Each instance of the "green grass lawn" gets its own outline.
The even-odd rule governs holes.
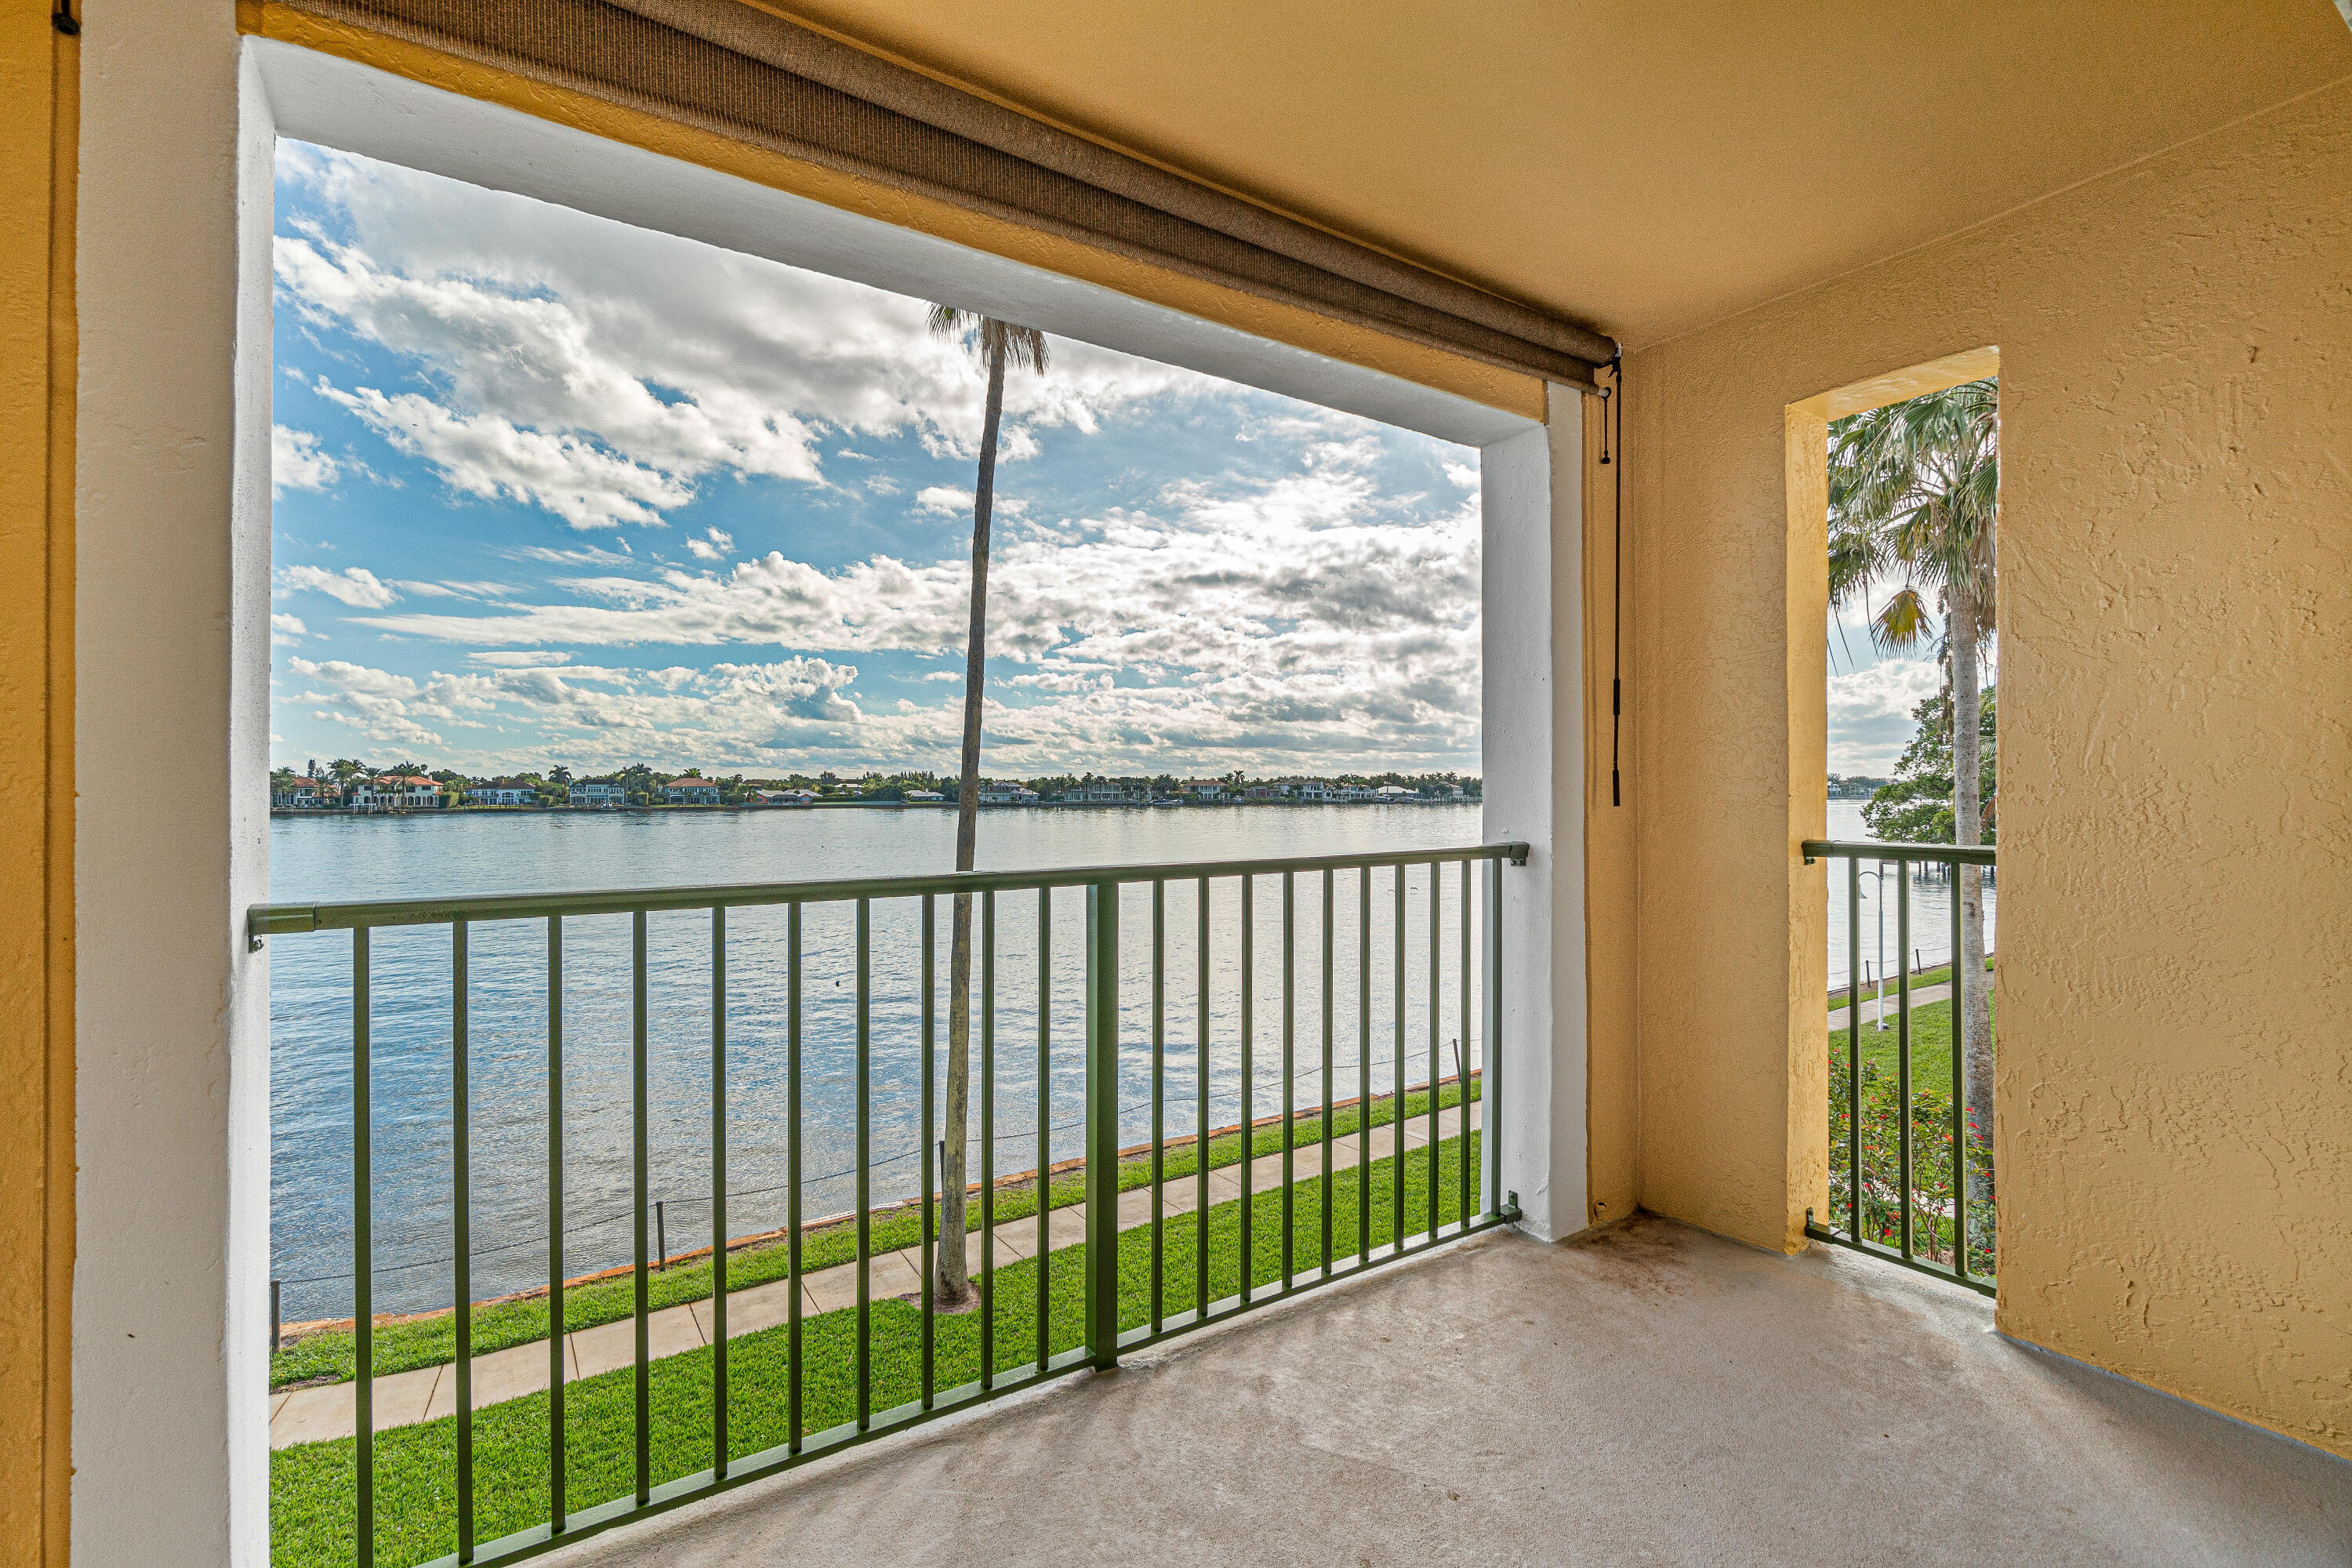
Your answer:
[[[454,1313],[377,1326],[371,1362],[377,1376],[453,1362],[457,1353]],[[348,1381],[356,1375],[356,1335],[347,1329],[310,1335],[272,1355],[271,1388],[320,1381]],[[475,1309],[472,1346],[478,1355],[546,1338],[548,1303],[543,1296]],[[634,1312],[634,1280],[625,1277],[566,1290],[563,1316],[567,1333],[627,1318]],[[650,1276],[650,1308],[656,1310],[710,1296],[713,1272],[708,1258]],[[729,1254],[728,1269],[730,1291],[769,1282],[789,1275],[789,1250],[781,1241]],[[856,1260],[856,1223],[845,1221],[803,1233],[803,1268],[810,1272]],[[908,1206],[877,1212],[870,1229],[876,1253],[921,1244],[919,1209]],[[1038,1194],[1033,1183],[998,1189],[994,1214],[998,1225],[1036,1215]],[[1198,1146],[1189,1143],[1165,1152],[1163,1178],[1171,1183],[1197,1172]],[[1054,1179],[1048,1206],[1066,1207],[1084,1201],[1084,1174],[1074,1172]],[[1242,1161],[1242,1135],[1236,1131],[1210,1141],[1211,1170]],[[1149,1185],[1151,1167],[1147,1155],[1121,1162],[1120,1191]],[[1321,1139],[1320,1113],[1293,1119],[1295,1144]],[[1256,1130],[1254,1155],[1276,1152],[1282,1147],[1279,1125]],[[1359,1109],[1335,1110],[1332,1135],[1344,1136],[1358,1128]],[[1385,1125],[1393,1118],[1393,1101],[1381,1096],[1371,1106],[1371,1124]],[[1426,1091],[1406,1095],[1407,1117],[1428,1114]],[[1460,1086],[1449,1084],[1439,1088],[1441,1110],[1459,1101]],[[976,1196],[967,1205],[967,1228],[979,1230],[982,1214]]]
[[[1912,1012],[1912,1068],[1915,1085],[1949,1089],[1953,1062],[1952,1005],[1948,1000],[1913,1007]],[[1866,1019],[1860,1031],[1862,1058],[1866,1065],[1874,1065],[1890,1076],[1896,1071],[1899,1037],[1895,1016],[1890,1007],[1885,1032],[1876,1031]],[[1842,1025],[1830,1030],[1829,1049],[1842,1059],[1847,1047],[1848,1032]]]
[[[456,1550],[456,1421],[449,1417],[376,1436],[376,1561],[389,1568],[429,1561]],[[341,1568],[354,1559],[356,1440],[348,1438],[279,1450],[272,1455],[272,1559],[276,1568]],[[484,1543],[546,1519],[549,1396],[542,1393],[488,1407],[475,1415],[477,1541]],[[625,1369],[566,1385],[566,1504],[574,1512],[629,1493],[634,1485],[634,1369]],[[656,1486],[711,1466],[711,1352],[704,1349],[652,1363],[652,1476]],[[787,1441],[788,1330],[782,1325],[729,1342],[730,1458],[773,1447]],[[855,1309],[812,1317],[803,1323],[803,1430],[811,1435],[856,1418]],[[871,1306],[872,1409],[878,1412],[919,1397],[921,1311],[919,1306],[887,1299]],[[1394,1237],[1393,1159],[1334,1174],[1330,1186],[1335,1258],[1353,1257],[1366,1189],[1374,1251]],[[1036,1358],[1038,1259],[999,1266],[993,1292],[994,1366],[1010,1372]],[[1055,1353],[1081,1344],[1085,1247],[1076,1245],[1047,1256],[1048,1343]],[[1171,1313],[1192,1309],[1199,1219],[1191,1215],[1171,1217],[1163,1228],[1162,1310]],[[937,1388],[947,1390],[979,1377],[981,1315],[935,1317]],[[1237,1294],[1243,1279],[1239,1200],[1217,1205],[1207,1213],[1210,1300]],[[1126,1230],[1119,1237],[1119,1323],[1126,1329],[1150,1321],[1151,1227]],[[1278,1189],[1253,1195],[1249,1279],[1259,1285],[1283,1278],[1283,1193]],[[1323,1183],[1310,1178],[1294,1185],[1293,1272],[1320,1263]],[[1470,1159],[1474,1210],[1479,1136],[1439,1144],[1438,1223],[1456,1219],[1462,1159]],[[1412,1150],[1405,1158],[1404,1232],[1414,1235],[1429,1225],[1428,1155]]]
[[[1911,984],[1915,989],[1948,983],[1951,972],[1949,963],[1935,966],[1912,975]],[[1845,1005],[1848,992],[1842,985],[1831,991],[1828,1000],[1829,1010],[1834,1011]],[[1877,984],[1874,981],[1860,987],[1865,1006],[1877,995]],[[1891,973],[1886,980],[1885,995],[1891,1006],[1896,994],[1896,978]],[[1987,973],[1993,972],[1995,960],[1988,955],[1985,965]]]

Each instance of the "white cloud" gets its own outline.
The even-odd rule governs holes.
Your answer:
[[[275,646],[296,646],[303,637],[309,636],[309,627],[298,617],[289,614],[273,614],[270,618],[272,629],[271,643]]]
[[[332,486],[342,466],[338,459],[319,450],[317,435],[275,424],[271,427],[272,446],[272,495],[289,489],[321,491]]]
[[[376,342],[417,367],[425,391],[319,384],[396,448],[423,461],[460,492],[538,505],[580,529],[649,523],[692,498],[698,481],[717,472],[824,483],[818,434],[915,434],[933,451],[968,457],[976,447],[985,386],[967,353],[928,334],[923,302],[550,205],[351,156],[282,143],[279,172],[340,218],[336,239],[319,228],[274,239],[278,295],[294,316]],[[1034,453],[1037,428],[1095,430],[1104,414],[1170,390],[1203,390],[1217,384],[1192,373],[1055,340],[1054,373],[1010,379],[1002,460]]]
[[[440,746],[446,738],[427,719],[478,730],[501,719],[536,721],[545,731],[568,734],[567,753],[607,763],[656,752],[761,760],[778,748],[847,741],[866,716],[846,692],[858,675],[857,668],[804,657],[757,664],[723,663],[702,671],[682,667],[654,670],[533,666],[495,668],[487,674],[432,673],[421,679],[342,660],[311,661],[295,657],[288,667],[313,688],[295,698],[318,718],[348,726],[381,742]]]
[[[1885,658],[1861,670],[1828,677],[1828,772],[1889,777],[1902,751],[1917,730],[1911,712],[1921,700],[1941,689],[1941,667],[1931,658]]]
[[[428,462],[454,489],[487,500],[504,499],[534,503],[579,529],[614,527],[625,522],[659,525],[663,509],[681,506],[693,498],[691,489],[655,468],[630,460],[579,437],[525,428],[492,414],[458,415],[416,393],[389,395],[365,386],[347,393],[320,379],[319,394],[343,405],[398,450]]]
[[[1131,765],[1203,765],[1234,752],[1334,768],[1370,759],[1450,765],[1478,745],[1478,503],[1466,496],[1435,517],[1381,494],[1372,472],[1383,451],[1371,426],[1321,420],[1294,472],[1252,482],[1201,478],[1169,486],[1152,511],[1119,511],[1005,538],[992,563],[988,736],[992,766],[1045,769],[1088,757]],[[961,654],[967,626],[967,563],[959,556],[920,566],[877,555],[829,572],[772,552],[718,574],[611,572],[557,580],[570,598],[481,616],[399,614],[367,617],[364,624],[405,637],[501,647],[756,645],[846,653]],[[960,698],[945,691],[936,707],[836,718],[872,760],[934,765],[952,752]],[[950,685],[961,672],[938,668],[915,679]]]
[[[572,657],[567,652],[550,650],[505,650],[477,652],[467,655],[469,662],[493,668],[532,668],[565,665]]]
[[[353,566],[337,574],[315,566],[299,565],[282,569],[278,574],[281,594],[306,589],[323,593],[354,608],[383,608],[400,597],[391,585],[381,581],[369,570]]]
[[[919,489],[913,505],[918,511],[943,515],[971,515],[976,503],[976,496],[972,490],[936,485]]]
[[[1480,469],[1475,464],[1442,459],[1441,467],[1449,482],[1459,488],[1475,490],[1480,485]]]
[[[723,558],[724,553],[733,548],[734,542],[732,535],[715,526],[706,529],[707,538],[688,538],[686,542],[688,552],[699,559],[714,562]]]

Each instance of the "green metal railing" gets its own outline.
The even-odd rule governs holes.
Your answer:
[[[457,1515],[455,1564],[516,1560],[1079,1369],[1112,1367],[1121,1352],[1517,1218],[1501,1187],[1496,1110],[1503,1090],[1501,866],[1526,864],[1525,844],[1342,856],[416,900],[254,906],[247,920],[254,945],[271,934],[351,931],[353,1318],[355,1344],[354,1563],[375,1568],[378,1497],[373,1414],[371,933],[379,929],[435,924],[450,930]],[[854,904],[856,1250],[854,1418],[820,1431],[804,1431],[803,1290],[789,1293],[785,1443],[749,1456],[730,1457],[727,1325],[727,911],[766,905],[787,908],[786,1089],[789,1274],[803,1278],[803,908]],[[545,1522],[488,1542],[478,1542],[469,1210],[468,945],[475,924],[544,921],[549,1352]],[[567,919],[625,914],[631,918],[630,1147],[634,1196],[634,1489],[578,1510],[566,1496],[564,1321],[564,931]],[[1038,1135],[1037,1342],[1025,1365],[1000,1371],[994,1352],[998,893],[1037,894],[1037,1129],[1052,1128],[1052,896],[1067,889],[1084,891],[1084,1343],[1055,1354],[1049,1344],[1050,1150]],[[654,1481],[648,1237],[648,920],[663,913],[706,916],[710,945],[711,1466],[659,1485]],[[874,903],[919,900],[922,1322],[919,1398],[875,1410],[869,1172],[874,1163],[870,948]],[[932,1324],[938,1231],[935,1095],[937,900],[976,896],[980,1375],[956,1387],[937,1387]],[[1149,1321],[1119,1328],[1120,888],[1150,888],[1151,1238]],[[1171,880],[1196,888],[1198,1008],[1194,1308],[1165,1310],[1166,888]],[[1212,883],[1239,882],[1242,1284],[1236,1296],[1209,1300]],[[1252,1161],[1256,1130],[1255,895],[1260,879],[1279,878],[1282,903],[1282,1257],[1277,1280],[1254,1279]],[[1341,878],[1353,878],[1360,907],[1357,1169],[1360,1172],[1354,1257],[1333,1259],[1334,899]],[[1406,1235],[1407,878],[1428,877],[1426,1228]],[[1441,878],[1458,867],[1460,1042],[1471,1040],[1475,993],[1483,1049],[1475,1074],[1455,1046],[1461,1137],[1455,1220],[1440,1221]],[[1301,879],[1320,879],[1321,1107],[1297,1106],[1297,910]],[[1389,1084],[1373,1084],[1370,920],[1376,870],[1393,883],[1395,996]],[[1311,1271],[1295,1268],[1297,1117],[1319,1110],[1321,1247]],[[1371,1120],[1381,1100],[1391,1102],[1391,1238],[1376,1249],[1370,1226]],[[1481,1100],[1478,1174],[1468,1158],[1473,1077]],[[1474,866],[1483,869],[1473,942]]]
[[[1996,852],[1992,847],[1810,840],[1801,846],[1805,863],[1843,858],[1847,864],[1848,993],[1843,1063],[1832,1049],[1831,1100],[1832,1222],[1827,1226],[1809,1208],[1806,1234],[1960,1283],[1989,1296],[1996,1293],[1991,1270],[1971,1267],[1971,1249],[1990,1253],[1988,1225],[1971,1235],[1971,1174],[1990,1172],[1990,1128],[1972,1139],[1966,1110],[1967,1019],[1959,952],[1964,888],[1961,867],[1993,868]],[[1912,951],[1910,867],[1924,864],[1949,868],[1952,936],[1949,1103],[1937,1126],[1924,1125],[1918,1113],[1919,1085],[1914,1082],[1912,975],[1906,965],[1896,976],[1894,1172],[1874,1168],[1864,1147],[1888,1117],[1869,1100],[1862,1041],[1861,880],[1864,860],[1895,864],[1898,953]],[[1927,1166],[1944,1165],[1926,1194],[1920,1185]]]

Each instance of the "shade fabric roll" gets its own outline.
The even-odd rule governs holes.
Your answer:
[[[1385,254],[1047,124],[737,0],[276,0],[290,9],[412,42],[1373,330],[1547,379],[1589,388],[1616,345],[1585,328]]]

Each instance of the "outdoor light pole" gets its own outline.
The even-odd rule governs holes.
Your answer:
[[[1874,870],[1860,871],[1858,875],[1874,879],[1874,902],[1876,913],[1877,934],[1876,942],[1876,980],[1877,993],[1874,1008],[1874,1029],[1878,1033],[1885,1030],[1884,1013],[1885,971],[1884,958],[1885,938],[1885,918],[1884,877],[1888,874],[1887,862],[1880,861]]]

